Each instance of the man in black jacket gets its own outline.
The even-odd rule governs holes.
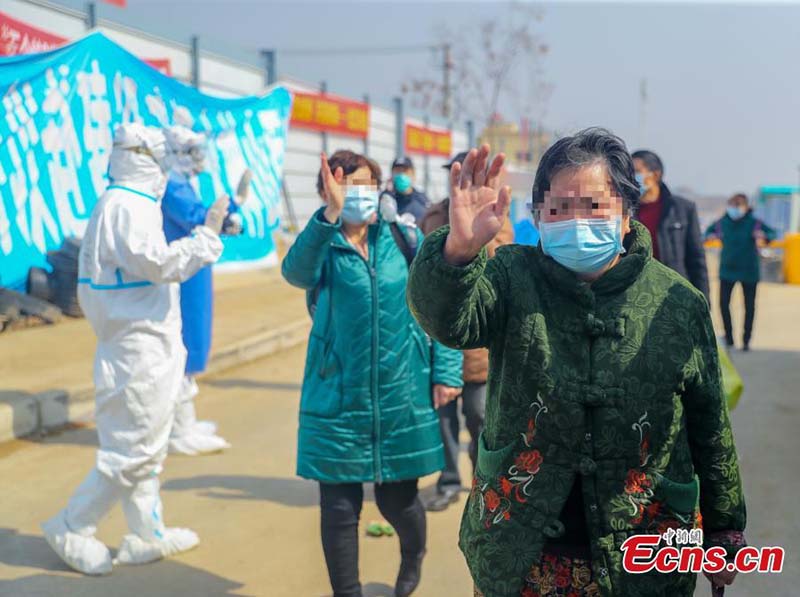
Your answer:
[[[632,154],[641,195],[637,219],[648,228],[653,240],[653,255],[657,259],[686,278],[709,299],[709,286],[705,255],[696,206],[692,201],[672,194],[662,179],[664,169],[661,160],[653,151],[639,150]]]

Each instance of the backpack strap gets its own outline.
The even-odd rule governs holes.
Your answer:
[[[404,257],[409,268],[416,254],[418,248],[417,243],[417,237],[415,232],[413,235],[413,241],[401,230],[400,225],[396,222],[391,222],[389,225],[394,240]]]

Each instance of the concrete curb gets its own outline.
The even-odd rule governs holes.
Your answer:
[[[91,421],[94,415],[94,393],[92,384],[65,389],[50,390],[36,394],[14,393],[6,394],[0,393],[0,443],[31,435],[43,435],[72,423],[81,423]],[[211,355],[206,373],[202,377],[216,374],[233,367],[245,364],[300,344],[307,338],[311,324],[310,320],[303,319],[269,331],[259,333],[217,350]]]

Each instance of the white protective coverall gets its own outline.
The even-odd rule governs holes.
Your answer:
[[[109,167],[110,185],[95,206],[82,243],[79,261],[79,302],[98,339],[93,373],[96,396],[96,424],[99,441],[96,466],[74,493],[65,509],[42,525],[47,541],[68,565],[87,574],[107,574],[113,566],[108,548],[94,537],[97,522],[120,500],[131,533],[124,537],[115,563],[143,563],[195,547],[200,539],[189,529],[166,528],[163,523],[158,479],[167,450],[176,401],[183,378],[186,351],[181,341],[178,283],[219,258],[222,248],[217,226],[198,226],[192,235],[168,245],[164,239],[160,202],[165,186],[165,138],[160,130],[129,123],[116,129]]]

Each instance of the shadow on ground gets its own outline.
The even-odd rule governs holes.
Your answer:
[[[362,593],[363,597],[395,597],[394,588],[388,585],[381,583],[369,583],[362,585]],[[329,593],[322,597],[332,597]]]
[[[296,383],[274,382],[266,382],[240,378],[227,378],[225,379],[216,379],[204,380],[203,383],[216,388],[227,389],[254,389],[299,392],[303,385]]]
[[[236,591],[242,584],[182,563],[175,559],[168,559],[144,566],[116,567],[111,575],[106,577],[86,577],[69,569],[50,548],[43,537],[31,535],[20,535],[14,529],[2,528],[0,532],[0,564],[11,567],[39,568],[43,572],[12,580],[0,580],[0,595],[19,597],[40,597],[61,595],[95,597],[114,595],[114,597],[140,597],[144,595],[195,595],[227,597],[251,597]]]
[[[201,475],[199,476],[169,480],[162,485],[162,489],[169,491],[197,491],[199,496],[215,499],[248,500],[265,500],[289,506],[304,507],[318,506],[319,502],[318,488],[315,482],[294,478],[261,477],[245,475]]]

